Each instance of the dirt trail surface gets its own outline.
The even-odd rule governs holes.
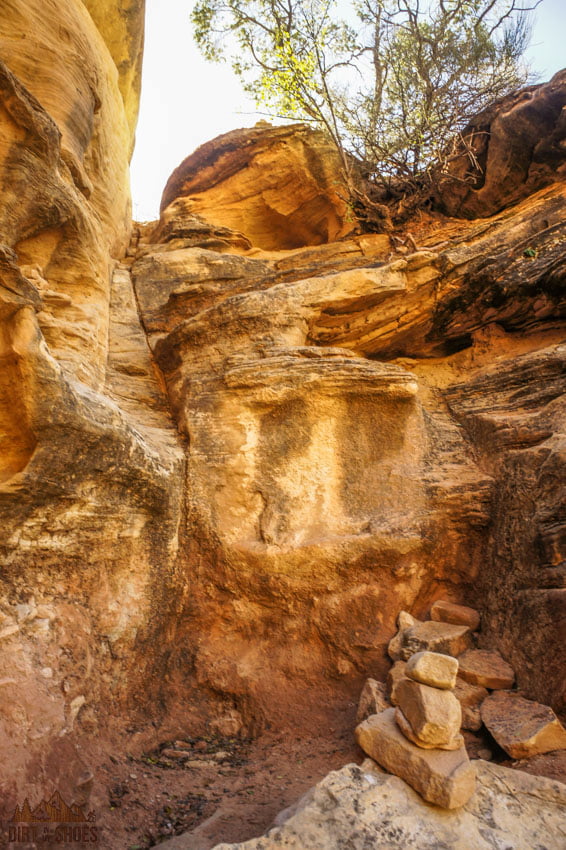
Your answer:
[[[226,738],[184,738],[188,758],[175,758],[168,754],[173,750],[182,751],[181,741],[166,741],[139,757],[123,754],[109,758],[97,769],[90,805],[95,811],[101,832],[100,845],[105,850],[144,850],[202,825],[203,833],[190,844],[181,845],[206,850],[221,842],[236,842],[263,834],[272,824],[276,816],[331,771],[353,761],[360,763],[364,756],[353,740],[351,717],[347,722],[336,723],[335,729],[321,728],[319,735],[294,735],[290,733],[267,733],[252,742]]]

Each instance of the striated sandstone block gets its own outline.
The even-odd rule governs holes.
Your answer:
[[[406,661],[414,654],[421,651],[429,651],[454,656],[458,656],[471,645],[471,635],[469,627],[431,621],[419,622],[405,630],[402,637],[401,658]]]
[[[461,710],[459,702],[451,692],[422,684],[406,677],[399,683],[396,694],[397,704],[411,727],[416,739],[428,747],[448,745],[452,750],[454,739],[458,736],[461,724]]]
[[[464,681],[490,689],[506,689],[511,687],[515,679],[515,673],[509,664],[496,652],[485,650],[469,650],[459,657],[459,668],[458,675]]]
[[[524,698],[513,692],[497,691],[485,699],[481,707],[481,716],[484,723],[499,745],[513,758],[519,759],[556,750],[566,749],[566,730],[562,725],[553,710],[549,707]]]
[[[564,400],[566,385],[564,331],[555,324],[560,337],[540,341],[529,350],[506,354],[477,375],[451,387],[445,396],[450,406],[474,438],[481,458],[497,459],[497,530],[475,592],[482,595],[482,630],[485,646],[495,645],[515,671],[526,696],[548,704],[557,710],[566,706],[566,643],[564,639],[565,593],[557,565],[565,560],[564,482],[566,475],[564,444]],[[550,315],[557,305],[547,284],[552,280],[564,280],[566,261],[563,236],[556,237],[557,231],[566,234],[566,214],[563,210],[560,223],[552,214],[538,218],[544,206],[547,214],[557,201],[556,186],[524,202],[523,209],[531,208],[530,233],[540,233],[533,246],[538,255],[529,260],[521,254],[509,263],[496,263],[488,277],[504,281],[509,297],[505,311],[513,311],[515,328],[521,324],[535,326],[520,306],[520,292],[538,292],[537,325],[543,311]],[[471,304],[458,320],[460,333],[470,317]],[[508,333],[488,344],[507,347]],[[519,394],[514,396],[511,387],[521,387]],[[482,276],[482,290],[485,294],[486,278]]]
[[[458,669],[458,660],[452,656],[428,651],[421,651],[411,656],[405,669],[406,675],[417,682],[437,688],[444,689],[451,689],[455,686]]]
[[[479,612],[470,607],[441,600],[437,600],[431,607],[430,615],[432,620],[440,622],[445,622],[469,627],[473,632],[478,630],[480,623],[480,617]]]
[[[375,715],[367,719],[356,728],[356,740],[365,752],[387,770],[403,779],[429,802],[450,809],[464,805],[474,793],[476,772],[468,758],[464,747],[454,751],[424,750],[409,742],[400,731],[395,722],[395,709],[389,709],[379,715]]]
[[[378,714],[392,706],[388,698],[385,684],[369,677],[365,683],[360,696],[356,718],[358,724],[373,714]]]

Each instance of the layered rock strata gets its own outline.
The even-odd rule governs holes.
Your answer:
[[[3,368],[0,375],[1,641],[2,799],[10,807],[30,775],[39,785],[49,778],[72,797],[84,770],[74,745],[76,735],[93,736],[112,715],[137,716],[221,734],[252,732],[267,722],[313,723],[331,706],[348,705],[363,676],[384,677],[396,611],[411,611],[398,642],[399,658],[430,648],[457,653],[471,645],[471,624],[418,621],[438,598],[467,599],[482,610],[482,639],[512,661],[522,691],[560,707],[564,700],[561,625],[564,602],[563,545],[565,189],[558,180],[510,209],[473,224],[424,214],[403,254],[387,236],[355,234],[341,195],[339,162],[305,127],[242,130],[207,145],[185,163],[167,186],[160,223],[137,234],[130,256],[127,162],[135,111],[143,3],[7,0],[0,9],[2,64],[0,68],[0,317]],[[547,103],[542,88],[533,103]]]
[[[363,356],[358,345],[315,344],[323,323],[344,324],[348,312],[379,316],[390,299],[439,278],[434,254],[426,251],[386,264],[381,237],[359,239],[283,257],[263,252],[240,256],[199,247],[149,243],[143,237],[133,269],[136,291],[150,343],[166,380],[175,417],[190,446],[187,488],[195,574],[186,640],[196,628],[200,635],[194,661],[197,679],[219,691],[231,692],[242,708],[252,695],[256,708],[282,704],[274,695],[293,692],[332,675],[347,681],[371,666],[385,674],[383,652],[399,596],[411,605],[430,596],[440,580],[466,584],[476,572],[483,528],[488,521],[490,479],[473,464],[462,434],[435,405],[427,408],[413,374],[402,366]],[[269,657],[272,674],[267,679],[262,672]],[[447,626],[464,636],[468,629]],[[459,497],[463,481],[467,498]]]
[[[175,420],[190,444],[187,483],[192,564],[191,602],[180,625],[193,652],[195,677],[201,686],[228,695],[245,717],[260,718],[296,701],[297,712],[316,681],[324,695],[332,678],[345,684],[368,674],[385,678],[384,648],[394,629],[393,612],[404,606],[420,617],[440,595],[470,599],[486,611],[482,639],[501,648],[522,674],[521,685],[560,706],[563,685],[543,650],[547,635],[556,636],[562,595],[534,574],[536,559],[529,562],[532,590],[513,595],[525,559],[515,536],[504,531],[513,516],[535,546],[537,520],[528,511],[521,476],[531,474],[532,439],[546,441],[537,463],[550,451],[550,484],[537,509],[558,517],[558,474],[563,424],[561,379],[563,311],[560,283],[564,273],[564,186],[559,182],[509,210],[476,224],[429,220],[416,232],[418,251],[400,256],[385,236],[350,236],[334,244],[283,251],[266,250],[262,231],[217,217],[217,199],[247,185],[239,163],[260,149],[265,163],[281,155],[279,131],[256,126],[242,152],[237,147],[246,135],[221,139],[185,162],[167,185],[159,226],[143,231],[133,269],[137,298],[152,350],[165,379]],[[400,659],[426,648],[458,655],[472,646],[471,632],[478,624],[415,623],[403,634]],[[527,642],[518,636],[527,609],[533,626]],[[493,406],[483,414],[485,393],[492,393]],[[487,422],[492,415],[502,418],[499,429]],[[262,675],[268,657],[272,676]]]

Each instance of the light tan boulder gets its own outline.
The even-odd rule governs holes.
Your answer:
[[[402,709],[397,706],[395,712],[395,719],[398,726],[407,739],[418,746],[424,749],[429,749],[456,750],[464,746],[465,742],[463,736],[458,732],[451,738],[441,743],[430,743],[420,738],[414,731],[411,725],[403,713]]]
[[[482,686],[491,689],[507,689],[511,687],[515,679],[515,674],[511,666],[496,652],[484,650],[470,650],[459,656],[459,677],[469,683]]]
[[[377,714],[392,706],[387,696],[387,692],[385,684],[369,677],[365,683],[361,693],[356,718],[358,724],[373,714]]]
[[[484,687],[477,685],[473,685],[457,677],[453,692],[460,703],[462,714],[462,728],[472,731],[476,731],[480,729],[482,723],[480,711],[481,705],[488,695],[488,691]]]
[[[406,674],[409,678],[426,685],[442,689],[452,689],[455,685],[458,669],[458,660],[452,656],[428,651],[413,654],[407,663]]]
[[[489,696],[482,704],[481,716],[484,723],[499,745],[513,758],[521,759],[555,750],[566,749],[566,730],[550,707],[524,698],[513,692],[499,691]]]
[[[368,718],[356,728],[356,739],[361,748],[387,770],[402,778],[427,801],[449,809],[456,808],[465,804],[475,791],[475,769],[469,760],[464,747],[454,751],[421,749],[406,739],[399,729],[395,721],[395,709],[389,709],[382,713]]]
[[[412,728],[415,738],[415,742],[430,747],[448,745],[448,749],[453,749],[454,739],[458,736],[461,724],[461,710],[459,702],[451,692],[428,686],[407,678],[398,684],[397,699],[399,707]]]
[[[457,657],[471,646],[471,635],[469,627],[431,621],[425,622],[418,622],[404,631],[402,638],[401,658],[406,661],[414,654],[423,650],[451,655]]]
[[[464,625],[468,627],[473,631],[477,631],[480,624],[480,614],[476,609],[443,600],[438,600],[431,606],[430,616],[433,621],[444,622],[459,625]]]

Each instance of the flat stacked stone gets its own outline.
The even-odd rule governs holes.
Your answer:
[[[385,684],[372,678],[368,678],[365,683],[360,696],[356,720],[358,724],[373,714],[378,714],[392,706],[388,698]]]
[[[466,606],[442,600],[438,600],[432,605],[430,613],[431,619],[434,621],[466,626],[473,631],[477,631],[480,625],[480,614],[476,609]]]
[[[482,723],[480,710],[483,702],[488,696],[488,690],[482,686],[470,684],[459,677],[457,677],[453,692],[460,704],[462,712],[462,728],[471,731],[478,731],[481,727]]]
[[[470,650],[463,653],[459,658],[459,667],[458,676],[465,681],[474,685],[478,685],[491,690],[500,689],[505,690],[511,688],[515,679],[514,669],[497,652],[484,650]]]
[[[400,658],[406,661],[414,654],[421,651],[429,651],[457,657],[470,648],[472,640],[470,627],[440,622],[430,621],[422,622],[417,621],[402,632]]]
[[[406,665],[405,671],[407,676],[417,682],[437,688],[450,690],[455,687],[459,665],[458,660],[452,656],[428,651],[423,651],[413,654]]]
[[[392,705],[397,705],[397,689],[399,684],[406,676],[406,662],[400,660],[395,662],[388,672],[386,683],[389,699]]]
[[[388,645],[388,654],[392,661],[395,662],[401,659],[401,653],[403,645],[403,641],[404,635],[407,629],[420,622],[407,612],[402,610],[399,614],[397,619],[398,631],[390,641]]]
[[[364,751],[387,771],[401,778],[429,802],[450,809],[462,806],[468,801],[475,791],[476,772],[475,767],[469,760],[464,745],[457,750],[424,749],[411,742],[403,735],[395,721],[395,709],[392,708],[368,718],[356,728],[356,739],[359,745]]]

